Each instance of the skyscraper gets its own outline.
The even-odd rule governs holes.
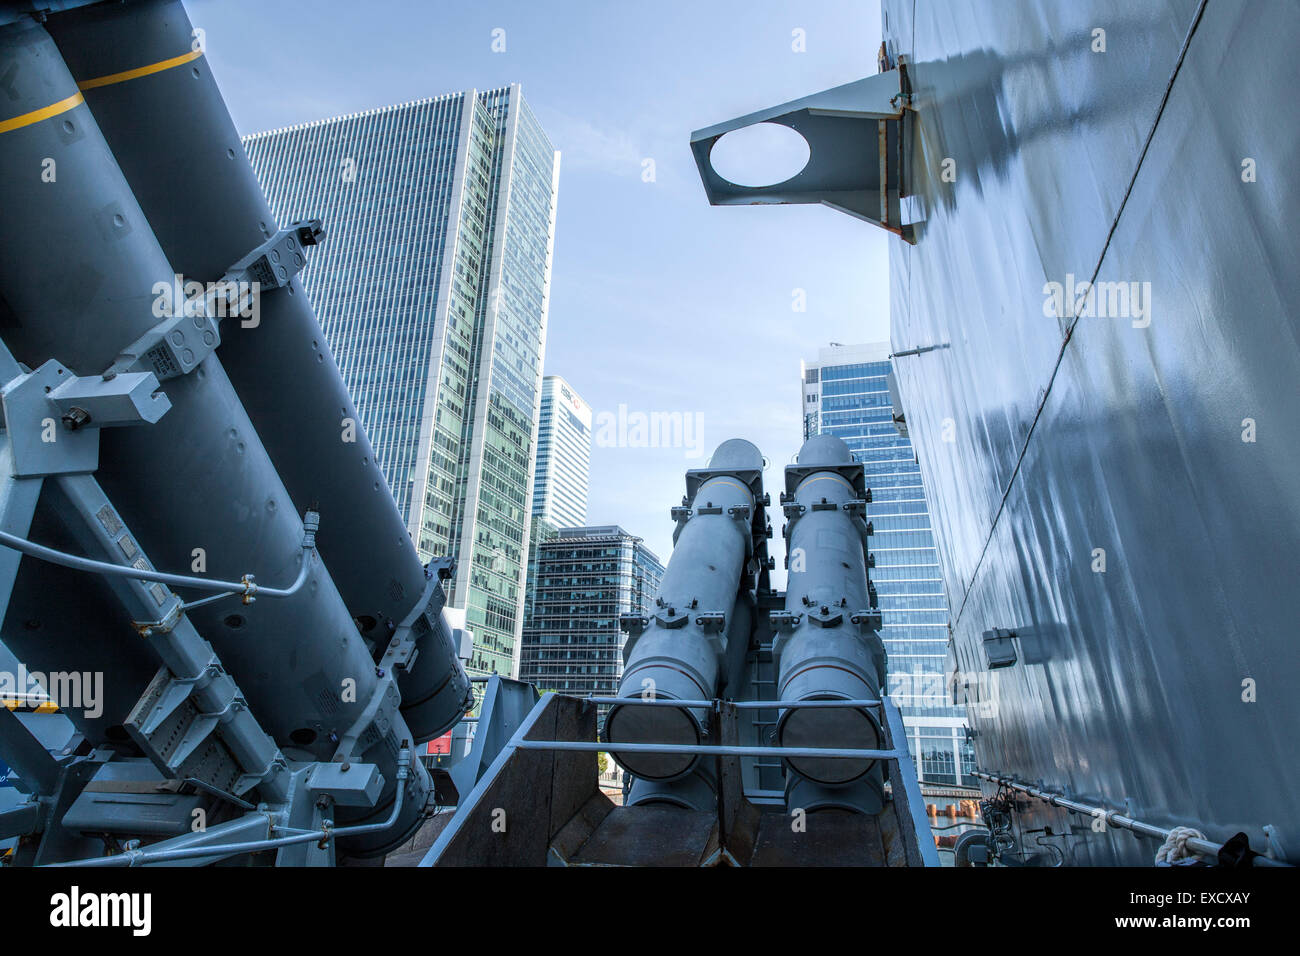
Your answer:
[[[664,572],[663,565],[641,540],[617,526],[560,528],[554,537],[539,542],[532,611],[524,633],[520,679],[536,683],[540,688],[579,696],[615,694],[623,669],[622,646],[626,637],[618,625],[621,613],[649,612]]]
[[[576,527],[585,525],[589,477],[592,418],[592,410],[562,377],[545,376],[542,389],[531,515],[556,527]]]
[[[464,609],[475,640],[473,672],[516,672],[523,613],[525,566],[554,236],[559,157],[515,85],[484,92],[465,91],[247,136],[246,150],[279,223],[310,217],[322,218],[327,237],[303,273],[304,284],[374,445],[376,456],[422,556],[455,554],[458,568],[449,593],[451,606]]]
[[[870,541],[876,564],[871,574],[883,616],[882,638],[888,655],[890,696],[900,708],[920,777],[924,782],[973,785],[974,753],[966,737],[963,708],[953,706],[946,692],[945,673],[949,612],[929,518],[922,476],[903,424],[896,416],[889,381],[892,369],[888,342],[855,346],[834,345],[820,350],[816,361],[801,363],[805,439],[817,433],[834,434],[851,446],[855,459],[863,464],[872,499],[867,511],[875,532]]]

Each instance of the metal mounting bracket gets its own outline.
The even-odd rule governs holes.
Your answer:
[[[906,195],[904,151],[909,136],[910,88],[905,62],[896,68],[697,131],[691,135],[691,147],[710,205],[802,204],[819,203],[883,228],[914,244],[913,226],[902,222],[901,199]],[[811,153],[804,169],[782,182],[758,187],[738,185],[723,178],[710,162],[714,144],[729,132],[762,123],[786,126],[804,137]]]
[[[5,428],[11,441],[15,477],[31,477],[94,472],[98,466],[99,428],[155,423],[172,405],[160,388],[157,377],[149,371],[106,377],[77,377],[55,360],[49,360],[34,371],[21,373],[0,388],[0,403],[3,407]]]

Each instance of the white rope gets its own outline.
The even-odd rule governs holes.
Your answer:
[[[1155,859],[1157,865],[1162,863],[1171,864],[1179,860],[1200,856],[1196,851],[1187,849],[1186,843],[1190,839],[1202,840],[1206,839],[1205,835],[1196,829],[1188,827],[1174,827],[1158,850]]]

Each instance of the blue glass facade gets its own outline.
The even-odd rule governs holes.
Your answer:
[[[897,425],[888,381],[891,370],[888,345],[823,348],[817,362],[803,364],[804,438],[822,432],[842,438],[864,466],[873,501],[867,512],[875,531],[871,544],[876,566],[871,573],[883,615],[882,637],[888,654],[890,696],[901,710],[922,781],[929,783],[974,784],[966,775],[975,768],[973,751],[965,736],[963,708],[952,705],[945,683],[949,611],[919,467],[910,441]]]

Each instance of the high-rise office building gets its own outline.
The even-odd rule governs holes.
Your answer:
[[[524,580],[554,235],[559,158],[516,85],[492,90],[460,92],[247,136],[245,147],[279,223],[321,217],[327,237],[303,272],[303,283],[375,447],[375,453],[422,556],[455,554],[458,565],[449,595],[451,606],[464,609],[475,638],[473,672],[516,673],[525,593]]]
[[[535,520],[540,519],[557,528],[583,526],[586,521],[592,427],[592,410],[562,377],[551,375],[543,379],[532,504],[532,513]]]
[[[963,709],[950,703],[945,682],[949,611],[931,528],[922,475],[903,422],[896,416],[889,381],[892,370],[888,343],[853,346],[834,345],[820,350],[816,361],[801,363],[804,438],[824,432],[844,439],[863,466],[872,501],[867,510],[875,533],[870,539],[875,566],[871,574],[884,620],[881,634],[888,656],[889,694],[900,710],[922,782],[973,785],[974,755],[966,735]]]
[[[617,526],[560,528],[553,538],[539,542],[532,611],[524,633],[520,677],[545,689],[581,696],[615,694],[623,669],[622,646],[627,636],[619,628],[620,614],[650,611],[665,568],[641,540]]]
[[[564,379],[558,376],[546,376],[543,381],[539,421],[526,580],[524,627],[529,627],[534,610],[536,576],[541,545],[555,538],[560,527],[580,527],[585,525],[590,464],[592,413],[590,408]],[[521,655],[521,669],[527,662],[527,650]]]

